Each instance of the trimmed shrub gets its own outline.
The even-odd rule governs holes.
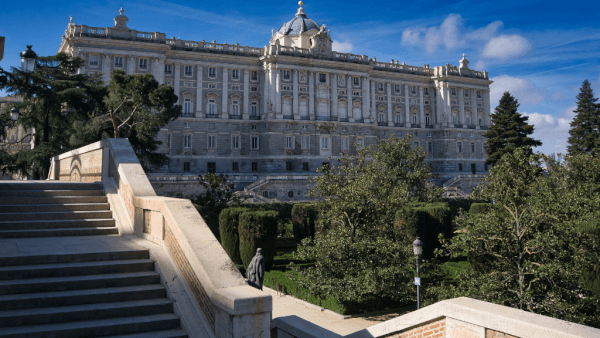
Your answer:
[[[262,248],[263,254],[265,260],[266,270],[270,270],[273,264],[273,260],[276,254],[277,223],[278,213],[274,211],[247,211],[239,215],[239,250],[242,261],[245,267],[247,267],[256,253],[257,248]]]
[[[294,236],[297,242],[299,242],[305,238],[314,236],[315,232],[316,209],[313,204],[301,203],[303,204],[295,204],[292,209],[292,216],[293,230]]]
[[[424,244],[423,247],[423,256],[428,259],[434,257],[434,250],[441,247],[438,237],[439,234],[443,234],[448,239],[452,233],[452,212],[447,203],[439,202],[441,203],[419,204],[415,207],[414,204],[409,205],[401,210],[397,211],[395,219],[396,225],[401,234],[412,241],[419,236]]]
[[[472,214],[479,214],[486,213],[489,211],[489,207],[492,205],[489,203],[474,203],[470,206],[469,213]]]
[[[237,264],[241,264],[242,262],[239,249],[239,233],[238,229],[239,225],[239,215],[249,210],[245,208],[227,208],[222,210],[219,216],[219,232],[222,246],[229,256],[232,261]]]
[[[292,209],[295,203],[285,202],[275,202],[273,203],[250,203],[241,205],[242,207],[247,208],[253,211],[257,210],[267,211],[271,211],[269,210],[275,211],[279,213],[279,218],[282,220],[291,220],[292,216]]]

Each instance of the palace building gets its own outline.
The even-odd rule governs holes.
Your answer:
[[[223,43],[167,38],[165,33],[131,30],[122,7],[112,27],[96,27],[75,24],[71,17],[59,50],[87,61],[80,71],[87,74],[99,73],[107,84],[112,70],[121,68],[128,74],[151,73],[159,83],[173,86],[183,110],[182,116],[161,129],[158,137],[162,144],[160,151],[168,154],[172,161],[168,168],[149,175],[158,193],[166,195],[193,195],[198,187],[196,175],[211,172],[226,174],[237,189],[246,188],[250,193],[266,199],[301,200],[310,187],[309,179],[317,174],[316,169],[330,162],[343,151],[352,153],[356,148],[376,143],[381,139],[411,135],[415,146],[421,146],[428,154],[427,159],[438,176],[436,184],[458,187],[463,181],[470,188],[487,173],[484,133],[490,124],[490,81],[487,72],[472,70],[464,54],[457,67],[450,64],[438,66],[411,66],[396,60],[385,62],[367,56],[336,52],[332,48],[333,41],[326,26],[309,19],[300,2],[296,15],[273,32],[267,45],[262,48]]]

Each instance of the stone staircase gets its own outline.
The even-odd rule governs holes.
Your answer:
[[[118,232],[101,185],[92,183],[0,183],[0,338],[15,337],[75,337],[182,338],[188,336],[180,327],[180,318],[173,313],[173,305],[149,255],[149,251],[141,247],[122,244],[129,241],[120,236],[115,236]],[[64,246],[58,247],[57,240]]]

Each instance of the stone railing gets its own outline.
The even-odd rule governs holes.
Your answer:
[[[120,204],[115,215],[121,233],[129,233],[146,239],[163,247],[174,263],[185,286],[185,290],[197,311],[205,321],[205,326],[217,337],[269,337],[272,306],[272,296],[248,286],[244,279],[212,233],[190,200],[162,197],[157,196],[141,166],[128,140],[124,139],[106,139],[52,158],[49,179],[73,181],[102,181],[105,187],[113,187],[119,197],[111,201],[111,210],[115,204]]]
[[[600,329],[585,326],[548,317],[512,308],[473,299],[462,297],[440,302],[345,336],[349,338],[412,337],[432,338],[437,337],[484,338],[600,338]],[[313,337],[338,338],[343,337],[296,316],[278,317],[272,321],[272,330],[277,333],[277,337],[313,338]]]
[[[101,28],[103,27],[92,27],[84,25],[78,25],[70,24],[67,28],[65,35],[67,37],[90,37],[101,38],[122,39],[134,41],[154,42],[159,43],[165,43],[166,39],[166,35],[164,33],[154,32],[145,32],[134,30],[122,30],[111,27]]]
[[[482,71],[477,71],[469,69],[462,69],[455,66],[449,65],[444,66],[439,66],[431,69],[433,70],[432,75],[437,76],[450,76],[448,75],[459,76],[470,77],[482,79],[488,79],[488,72]]]
[[[370,63],[374,68],[378,70],[391,71],[406,73],[412,74],[425,75],[429,76],[433,75],[433,69],[424,67],[411,66],[404,64],[393,63],[393,62],[388,63],[375,61],[371,61]]]
[[[263,48],[259,48],[246,46],[241,46],[237,43],[232,45],[226,43],[220,44],[213,41],[212,43],[203,41],[200,42],[174,39],[166,40],[166,44],[171,45],[172,48],[185,50],[205,52],[213,52],[237,54],[243,54],[250,55],[259,56],[263,54]]]

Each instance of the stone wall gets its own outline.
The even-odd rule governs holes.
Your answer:
[[[92,182],[102,181],[102,159],[103,153],[101,148],[80,154],[74,154],[74,155],[60,160],[58,166],[60,181]]]
[[[439,320],[414,328],[391,337],[398,338],[446,338],[446,322],[445,318],[443,319]]]

